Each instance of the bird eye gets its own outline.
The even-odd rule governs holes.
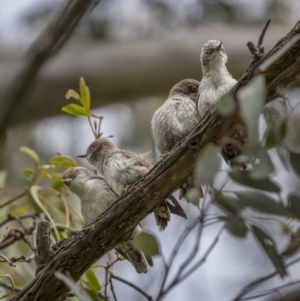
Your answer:
[[[89,153],[91,153],[93,151],[94,147],[90,147],[89,149]]]
[[[209,55],[213,53],[214,49],[209,49],[205,52],[208,54],[209,54]]]
[[[191,88],[193,92],[197,92],[197,87],[196,86],[192,86]]]

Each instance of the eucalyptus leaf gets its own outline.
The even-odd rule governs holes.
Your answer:
[[[74,115],[89,116],[89,112],[83,107],[79,105],[75,104],[69,104],[63,107],[62,106],[62,111],[63,111],[69,114]]]
[[[238,199],[220,194],[216,194],[215,198],[214,199],[214,203],[224,211],[227,213],[234,213],[234,214],[238,213],[245,208],[244,204],[240,202],[239,201]]]
[[[55,277],[60,280],[64,282],[67,287],[77,296],[80,301],[93,301],[88,295],[87,293],[79,289],[74,280],[59,272],[55,272]]]
[[[49,220],[52,225],[53,229],[54,227],[55,236],[56,234],[56,238],[58,241],[60,237],[56,226],[55,223],[47,209],[44,207],[40,199],[38,192],[39,190],[43,190],[43,188],[39,186],[35,185],[32,185],[30,189],[30,193],[33,199],[38,206],[45,214]]]
[[[229,232],[238,237],[244,237],[246,236],[248,232],[248,228],[244,220],[238,217],[234,216],[224,217],[225,223],[225,227]]]
[[[85,272],[86,279],[87,277],[87,281],[86,283],[89,288],[93,291],[95,292],[99,292],[101,289],[101,285],[98,280],[96,276],[95,275],[94,271],[91,269],[90,269]]]
[[[26,154],[33,160],[35,165],[38,166],[40,161],[39,158],[39,157],[35,151],[25,146],[21,146],[23,147],[20,147],[20,151]]]
[[[260,146],[256,149],[256,158],[259,162],[255,164],[253,164],[253,170],[249,171],[249,177],[254,180],[260,180],[267,179],[269,174],[270,174],[275,171],[274,170],[274,166],[270,157],[266,149]]]
[[[56,164],[62,167],[70,168],[71,167],[78,167],[79,165],[72,157],[65,155],[61,155],[57,156],[52,156],[54,157],[50,158],[50,162],[53,164]]]
[[[250,171],[234,170],[228,173],[229,177],[238,183],[246,186],[262,190],[269,192],[280,192],[281,190],[278,185],[277,185],[268,178],[266,179],[260,180],[252,179],[250,176]]]
[[[207,144],[204,148],[199,157],[195,165],[194,177],[194,183],[196,187],[201,188],[201,185],[205,184],[211,181],[219,169],[219,160],[217,155],[218,153],[217,147],[213,144]]]
[[[200,188],[194,187],[193,187],[187,191],[186,196],[187,200],[192,203],[192,204],[197,206],[199,205],[199,201],[202,196],[203,198],[203,195],[199,189]]]
[[[282,277],[286,276],[286,271],[283,259],[283,257],[277,253],[276,246],[272,238],[269,236],[262,230],[254,225],[251,226],[254,235],[266,253],[276,269],[280,276]]]
[[[247,206],[260,212],[266,213],[274,215],[284,216],[291,217],[293,216],[293,213],[282,205],[278,203],[273,199],[266,195],[260,193],[254,192],[236,192],[235,194],[237,195],[241,203],[245,206]]]
[[[243,117],[247,126],[249,132],[248,151],[250,158],[255,152],[256,147],[259,145],[259,138],[258,123],[259,117],[262,112],[264,104],[265,94],[265,79],[263,75],[258,75],[253,78],[246,86],[239,90],[237,94],[239,101]]]
[[[85,81],[83,77],[81,77],[80,80],[80,89],[81,101],[85,108],[88,110],[90,109],[90,93],[89,89],[86,85]]]
[[[136,236],[132,242],[133,246],[144,253],[146,257],[151,258],[149,257],[157,255],[161,252],[159,252],[159,247],[156,238],[151,234],[146,232],[142,232]]]
[[[300,176],[300,154],[296,153],[290,151],[289,154],[290,161],[293,169],[295,173],[296,173],[299,178]]]
[[[230,115],[235,110],[236,106],[236,104],[233,97],[231,95],[227,94],[225,94],[217,104],[217,107],[221,115],[226,116]]]

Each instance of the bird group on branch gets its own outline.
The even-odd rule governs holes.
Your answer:
[[[184,79],[172,87],[168,98],[160,108],[154,113],[151,123],[152,132],[156,147],[160,153],[162,158],[166,158],[171,150],[198,125],[207,112],[214,110],[223,96],[230,91],[237,81],[231,76],[226,67],[227,57],[222,41],[209,40],[201,50],[200,59],[202,70],[202,79],[200,83],[193,79]],[[85,223],[90,224],[96,221],[99,216],[136,182],[144,176],[151,170],[152,166],[149,162],[135,153],[117,148],[108,138],[99,137],[87,148],[86,153],[76,157],[85,158],[99,172],[101,177],[83,167],[71,167],[62,174],[62,181],[81,199],[81,212]],[[131,262],[138,273],[147,273],[147,263],[152,266],[153,262],[151,257],[146,257],[141,250],[137,249],[132,242],[137,235],[142,232],[141,225],[136,225],[129,239],[115,248],[118,253]],[[186,214],[174,196],[170,195],[153,208],[154,217],[159,230],[163,231],[167,226],[172,214],[187,218]],[[228,164],[236,157],[243,153],[243,148],[237,147],[238,144],[243,146],[246,141],[246,135],[242,132],[235,132],[234,137],[238,142],[237,144],[231,143],[221,146],[220,150],[223,157]],[[180,188],[180,199],[187,199],[186,194],[189,188],[193,186],[193,177],[189,176]],[[198,196],[203,196],[202,190]]]

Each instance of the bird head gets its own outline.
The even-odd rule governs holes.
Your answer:
[[[195,102],[198,97],[198,93],[199,83],[197,80],[191,79],[186,79],[179,82],[175,85],[172,88],[170,92],[169,97],[180,94],[186,96],[187,96],[193,100]]]
[[[206,42],[201,51],[200,58],[203,73],[208,72],[216,68],[221,65],[225,65],[227,61],[227,55],[224,48],[222,41],[212,40],[208,40],[210,41]]]
[[[99,138],[90,144],[90,145],[87,149],[86,153],[83,155],[77,155],[77,157],[82,158],[86,158],[91,165],[95,166],[98,161],[101,161],[101,159],[109,150],[114,149],[116,148],[114,144],[109,139],[105,138]]]

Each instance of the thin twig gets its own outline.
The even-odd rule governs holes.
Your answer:
[[[0,262],[5,262],[9,263],[10,266],[16,267],[13,262],[4,255],[2,254],[0,254],[0,257],[4,259],[5,260],[1,261]]]
[[[271,19],[269,19],[266,24],[262,31],[257,44],[257,48],[260,49],[262,45],[264,38],[266,32],[268,28],[271,21]]]
[[[281,289],[287,287],[300,283],[300,280],[296,280],[298,281],[293,281],[289,283],[282,285],[272,289],[270,289],[264,292],[258,293],[258,294],[247,297],[240,299],[241,300],[246,301],[244,300],[249,300],[257,298],[274,293]]]
[[[111,273],[111,278],[112,278],[121,282],[125,284],[126,284],[134,289],[144,296],[148,301],[153,301],[153,300],[152,296],[149,295],[137,286],[130,282],[126,280],[114,275],[114,274]]]
[[[114,301],[118,301],[116,296],[113,284],[112,279],[112,277],[109,278],[111,279],[109,279],[111,291],[114,298]]]
[[[257,286],[270,279],[278,275],[278,271],[275,271],[265,276],[251,282],[242,289],[241,292],[231,301],[236,301],[241,300],[242,297]],[[286,264],[286,267],[290,266],[298,262],[300,262],[300,257]]]
[[[22,192],[8,200],[4,203],[2,204],[0,204],[0,208],[2,208],[8,205],[16,200],[25,196],[26,195],[26,191],[24,191]]]

